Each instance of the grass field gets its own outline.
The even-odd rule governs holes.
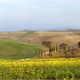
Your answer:
[[[29,60],[25,59],[26,60],[22,59],[24,60],[0,60],[0,80],[13,80],[11,79],[16,80],[36,80],[34,79],[39,80],[76,80],[80,79],[80,59],[75,59],[77,58],[73,59],[67,59],[63,58],[65,59],[44,59],[40,60],[40,59]]]
[[[60,58],[51,59],[51,57],[45,55],[41,57],[42,59],[37,59],[37,54],[39,57],[39,53],[38,50],[43,48],[44,50],[44,47],[40,45],[42,40],[51,40],[55,42],[63,42],[63,41],[67,42],[71,41],[71,43],[76,43],[79,39],[80,41],[80,35],[75,34],[71,32],[64,32],[64,34],[61,32],[35,32],[25,33],[27,32],[21,33],[22,32],[18,33],[13,33],[7,34],[9,33],[2,34],[0,33],[0,64],[0,80],[36,80],[34,79],[39,80],[80,80],[80,59],[76,58]],[[53,56],[66,56],[62,53],[53,53]],[[45,58],[49,58],[47,59],[43,59]]]
[[[0,40],[0,59],[21,59],[30,58],[37,57],[35,56],[39,53],[37,52],[41,47],[42,49],[42,46],[34,44],[29,44],[31,43],[24,44],[19,42],[8,40]]]

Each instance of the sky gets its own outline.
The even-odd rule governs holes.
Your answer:
[[[34,30],[39,29],[37,30],[42,29],[40,30],[47,29],[60,29],[71,28],[69,29],[74,28],[80,28],[80,0],[0,0],[0,31],[15,31],[25,29],[29,29]]]

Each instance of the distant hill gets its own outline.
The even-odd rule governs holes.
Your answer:
[[[80,32],[80,29],[65,29],[63,30],[48,30],[45,32]]]
[[[37,32],[33,30],[23,29],[25,30],[16,31],[19,32]]]
[[[42,29],[38,30],[37,28],[36,30],[30,29],[32,30],[27,29],[21,30],[16,32],[79,32],[80,30],[80,29],[57,29],[51,28],[53,29]]]
[[[49,31],[43,32],[19,32],[5,33],[0,33],[0,39],[6,39],[18,41],[28,43],[41,44],[42,41],[46,40],[50,40],[54,42],[55,43],[56,42],[60,43],[61,42],[68,42],[75,43],[79,41],[80,41],[80,31],[78,30],[74,31],[71,29],[63,31],[53,31],[49,32],[51,31],[47,32]]]
[[[68,29],[65,31],[74,32],[80,32],[80,29]]]
[[[44,31],[47,32],[62,32],[66,30],[46,30],[48,31]]]

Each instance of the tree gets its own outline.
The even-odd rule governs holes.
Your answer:
[[[76,57],[79,52],[79,49],[75,48],[70,50],[70,55],[71,53],[72,57]]]
[[[78,42],[78,48],[80,48],[80,42]]]
[[[49,52],[52,52],[53,50],[52,46],[52,42],[50,41],[43,41],[42,44],[44,46],[48,48],[49,48]]]
[[[68,46],[68,44],[66,43],[61,43],[59,46],[59,50],[65,52],[67,50]]]

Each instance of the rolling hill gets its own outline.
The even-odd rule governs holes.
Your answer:
[[[38,54],[38,52],[37,51],[41,48],[43,47],[35,44],[24,44],[19,42],[7,40],[0,40],[0,59],[19,59],[32,58],[37,56]]]
[[[0,36],[0,59],[4,59],[2,58],[9,59],[19,59],[32,58],[36,58],[36,55],[37,57],[39,53],[38,50],[44,47],[42,46],[40,46],[42,42],[42,41],[47,40],[51,41],[55,44],[58,44],[63,42],[67,42],[73,44],[77,44],[78,41],[80,41],[80,32],[72,32],[72,31],[70,32],[66,31],[68,32],[63,31],[65,32],[61,32],[57,31],[59,32],[10,32],[2,33],[1,31]],[[57,55],[59,54],[54,54]]]
[[[20,41],[32,43],[41,44],[42,41],[46,40],[50,40],[55,43],[67,42],[72,43],[77,43],[80,39],[80,34],[79,36],[80,32],[31,32],[29,33],[25,33],[21,35],[17,36],[17,40],[22,40]]]
[[[62,32],[56,31],[58,32],[18,32],[4,33],[0,33],[0,39],[7,39],[17,41],[28,43],[42,44],[40,43],[45,40],[50,40],[54,42],[55,43],[67,42],[71,43],[75,43],[79,41],[80,41],[80,32],[70,32],[66,31]]]

